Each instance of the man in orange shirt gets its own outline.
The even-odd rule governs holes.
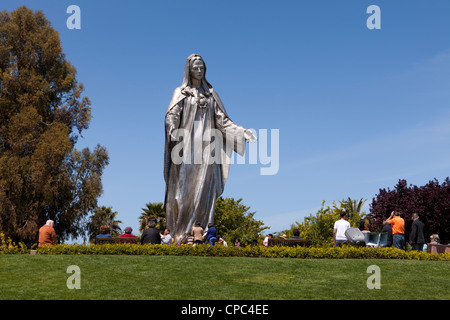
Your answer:
[[[39,229],[39,245],[37,246],[41,247],[47,245],[52,245],[56,244],[56,233],[53,227],[54,225],[54,221],[52,220],[47,220],[46,224]]]
[[[405,223],[404,219],[400,217],[400,213],[396,211],[392,211],[391,215],[390,216],[387,220],[383,221],[383,225],[390,224],[391,224],[392,228],[393,240],[393,244],[395,248],[402,249],[404,248],[405,240],[405,235],[404,237],[405,229]]]

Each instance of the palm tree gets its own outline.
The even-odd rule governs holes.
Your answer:
[[[363,206],[367,199],[363,200],[363,197],[359,200],[352,200],[349,196],[348,199],[339,201],[340,203],[340,209],[346,210],[344,211],[348,213],[347,219],[353,227],[357,227],[359,224],[360,220],[365,218],[366,214],[365,212],[361,212]]]
[[[90,217],[90,221],[87,226],[88,227],[89,237],[90,240],[93,240],[98,233],[100,226],[105,225],[109,226],[111,234],[114,236],[119,236],[121,233],[121,229],[118,225],[123,222],[119,220],[115,220],[116,216],[118,215],[118,211],[112,211],[112,207],[101,206],[103,207],[96,207],[94,210],[94,215]]]
[[[146,208],[142,208],[142,212],[139,218],[140,226],[140,232],[143,232],[151,219],[155,219],[157,223],[156,228],[163,231],[166,227],[166,214],[164,208],[163,203],[158,202],[152,203],[150,202],[146,204]]]

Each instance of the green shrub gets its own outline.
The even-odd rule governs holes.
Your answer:
[[[22,243],[16,244],[9,238],[6,238],[5,234],[2,232],[0,232],[0,254],[29,254],[31,250],[27,248],[26,245]],[[32,248],[32,250],[35,246],[35,244]]]
[[[337,248],[331,247],[288,247],[278,246],[268,247],[260,246],[232,247],[201,245],[192,246],[188,245],[155,245],[125,244],[78,244],[72,245],[62,244],[37,248],[36,253],[41,254],[64,255],[158,255],[193,256],[238,257],[283,258],[312,259],[394,259],[417,260],[429,260],[450,261],[450,253],[445,253],[441,254],[413,251],[406,251],[393,248],[378,248],[347,246]],[[2,233],[0,233],[0,254],[29,254],[31,250],[35,249],[36,244],[31,248],[27,248],[23,243],[15,244]]]
[[[315,259],[394,259],[417,260],[431,260],[450,261],[450,253],[441,254],[412,251],[406,251],[393,248],[377,248],[346,246],[338,248],[298,247],[282,247],[276,246],[267,248],[262,246],[248,246],[239,248],[233,247],[199,245],[195,246],[185,245],[165,245],[115,244],[104,244],[102,245],[58,245],[42,247],[37,250],[37,254],[52,254],[59,255],[63,254],[110,255],[164,255],[189,256],[243,257],[280,258]],[[18,249],[7,251],[1,253],[26,253]]]

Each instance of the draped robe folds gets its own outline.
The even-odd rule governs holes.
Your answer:
[[[179,242],[190,233],[197,222],[204,227],[213,222],[216,199],[222,194],[228,176],[232,150],[243,156],[245,149],[244,128],[233,123],[228,116],[218,94],[211,88],[206,98],[207,103],[203,108],[197,105],[196,98],[192,96],[183,94],[179,86],[175,91],[166,114],[165,122],[166,136],[165,147],[164,176],[166,184],[165,202],[166,224],[175,240]],[[172,136],[181,132],[182,138],[176,137],[175,142]]]

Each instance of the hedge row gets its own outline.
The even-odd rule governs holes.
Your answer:
[[[394,259],[450,261],[450,253],[445,253],[441,254],[412,251],[406,251],[393,248],[381,248],[359,247],[348,246],[337,248],[295,247],[282,247],[276,246],[267,248],[262,246],[249,246],[240,248],[232,247],[200,245],[195,246],[185,245],[146,245],[134,244],[68,245],[57,245],[44,247],[36,249],[36,254],[45,255],[45,254],[56,255],[74,255],[78,254],[89,255],[152,255],[195,256],[236,257],[288,258],[313,259]],[[29,254],[31,250],[22,245],[6,244],[0,246],[0,254]]]

